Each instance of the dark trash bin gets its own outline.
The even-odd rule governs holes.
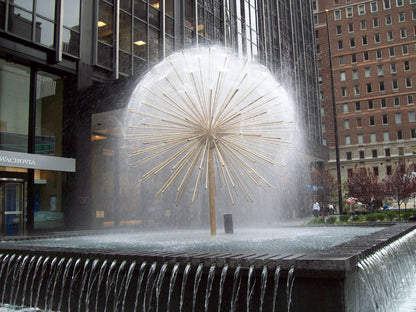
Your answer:
[[[224,214],[224,225],[225,233],[229,234],[233,234],[233,223],[232,214]]]

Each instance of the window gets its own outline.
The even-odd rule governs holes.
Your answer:
[[[370,9],[371,13],[377,12],[378,10],[378,3],[375,1],[374,1],[370,3]]]
[[[352,73],[353,80],[358,80],[358,70],[353,70]]]
[[[406,44],[402,46],[402,54],[404,55],[408,55],[409,53],[408,45]]]
[[[391,15],[388,15],[385,17],[386,21],[386,25],[388,26],[392,25],[392,22]]]
[[[357,126],[357,128],[362,128],[362,119],[361,118],[357,118],[356,120]]]
[[[407,77],[406,80],[406,88],[411,88],[412,86],[412,81],[410,77]]]
[[[317,25],[319,24],[319,20],[317,15],[314,15],[313,18],[314,24]]]
[[[344,41],[340,40],[338,42],[338,49],[343,49],[343,42]]]
[[[414,99],[413,95],[408,95],[407,97],[407,101],[409,105],[412,104],[414,104]]]
[[[398,130],[397,133],[397,138],[398,140],[402,140],[403,139],[403,135],[402,130]]]
[[[364,159],[365,158],[364,151],[359,151],[359,157],[360,159]]]
[[[390,157],[391,156],[390,149],[391,148],[386,148],[385,151],[385,155],[386,157]]]
[[[388,31],[387,34],[387,39],[388,41],[392,41],[394,39],[393,35],[393,31]]]
[[[399,156],[404,156],[404,147],[399,147],[398,152],[399,150]],[[398,134],[398,140],[399,138],[399,132]]]
[[[356,96],[360,95],[360,92],[359,85],[354,85],[354,95]]]
[[[384,81],[380,81],[382,82],[379,82],[379,88],[380,92],[384,92],[385,90],[385,88]]]
[[[350,129],[350,126],[349,119],[345,119],[344,122],[344,129]]]
[[[336,20],[340,20],[341,18],[341,11],[339,10],[335,10],[334,13],[334,19]]]
[[[367,86],[367,93],[372,93],[372,84],[371,83],[367,83],[366,88]]]
[[[416,137],[416,129],[411,129],[410,131],[411,133],[410,134],[412,139],[415,139]]]
[[[353,48],[355,47],[355,38],[350,38],[350,47]]]
[[[342,97],[346,97],[347,95],[347,88],[346,87],[342,87],[341,90]]]
[[[400,98],[398,97],[394,97],[394,105],[395,107],[399,107],[400,105]]]
[[[389,132],[383,132],[383,138],[384,142],[388,142],[389,140]]]
[[[345,145],[350,145],[351,143],[351,139],[349,135],[347,136],[345,136]]]
[[[377,59],[381,59],[382,57],[382,51],[383,50],[380,49],[376,50],[376,57]]]
[[[347,160],[351,160],[352,158],[352,153],[350,152],[346,152],[346,158]]]
[[[372,156],[373,158],[377,158],[377,150],[372,150]]]
[[[341,25],[337,25],[336,28],[336,34],[338,35],[342,34],[342,29]]]
[[[349,23],[348,27],[348,31],[351,33],[354,32],[354,24],[353,23]]]
[[[363,3],[362,5],[358,5],[358,15],[364,15],[366,11],[365,9],[365,5]]]
[[[401,122],[401,113],[396,113],[395,116],[395,123],[397,124],[401,124],[402,120]]]
[[[382,108],[386,108],[387,107],[387,103],[385,98],[381,99],[381,106]]]
[[[351,63],[354,64],[357,62],[356,54],[355,53],[351,55]]]
[[[361,111],[361,105],[360,101],[357,101],[355,104],[356,111]]]
[[[384,11],[385,10],[390,9],[391,7],[390,0],[383,0]]]
[[[385,113],[382,117],[382,123],[383,125],[387,125],[388,123],[388,117]]]
[[[369,125],[371,126],[375,126],[375,117],[374,116],[370,116],[369,119]]]
[[[416,10],[412,10],[412,20],[415,20],[416,18]]]
[[[339,56],[339,65],[344,65],[345,63],[344,56]]]
[[[368,100],[368,108],[369,110],[374,109],[374,101],[372,100]]]
[[[377,68],[378,76],[383,76],[384,74],[383,65],[379,65]]]
[[[346,72],[345,71],[341,71],[340,74],[340,81],[346,81]]]
[[[379,26],[379,20],[376,16],[374,19],[373,17],[373,28],[378,28]]]
[[[321,83],[323,82],[322,76],[320,75],[318,75],[318,82]]]
[[[398,17],[400,23],[405,22],[405,16],[404,12],[399,12]]]
[[[367,45],[368,43],[368,39],[367,35],[363,35],[365,36],[362,36],[362,45]]]
[[[391,73],[393,74],[397,73],[397,68],[395,63],[391,63],[390,65],[391,69]]]
[[[415,112],[413,111],[409,112],[408,111],[409,121],[410,122],[415,122]]]
[[[352,18],[353,16],[353,9],[352,7],[348,7],[345,9],[346,13],[346,17],[348,18]]]
[[[395,51],[394,47],[390,47],[389,50],[389,55],[390,57],[394,57],[395,55]]]
[[[400,28],[400,35],[401,39],[407,38],[407,30],[406,28],[402,28],[401,30]]]
[[[365,76],[366,78],[371,77],[371,71],[369,67],[368,67],[366,68],[365,69]]]
[[[367,29],[366,20],[361,20],[360,22],[360,26],[361,30],[366,30]]]
[[[368,51],[366,51],[363,53],[363,57],[364,61],[368,61],[369,59],[369,55]]]
[[[403,0],[396,0],[396,6],[399,7],[403,6]]]
[[[349,112],[349,108],[348,103],[344,103],[343,106],[343,111],[344,113]]]
[[[404,69],[405,71],[409,71],[410,69],[410,62],[408,61],[404,61]]]
[[[380,35],[381,34],[377,33],[374,35],[374,40],[376,44],[381,42]]]
[[[359,144],[363,144],[363,135],[361,134],[357,136],[358,145]]]
[[[371,133],[370,135],[370,139],[371,143],[376,143],[376,133]]]
[[[392,168],[389,164],[387,167],[386,165],[386,175],[391,175],[392,173]]]
[[[392,89],[397,91],[398,89],[398,80],[392,80]]]

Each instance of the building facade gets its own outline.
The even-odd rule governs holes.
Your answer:
[[[391,173],[400,158],[404,157],[413,162],[416,155],[416,121],[415,117],[416,79],[415,73],[416,61],[416,0],[391,0],[369,1],[347,0],[319,0],[314,2],[314,10],[316,47],[319,63],[319,76],[322,126],[324,142],[328,147],[330,155],[328,164],[335,176],[337,161],[336,145],[339,152],[339,164],[342,180],[346,179],[356,168],[366,167],[382,178]],[[338,142],[334,139],[338,132]]]
[[[78,0],[64,1],[0,0],[0,176],[1,188],[0,235],[11,235],[49,228],[83,228],[92,226],[140,223],[144,218],[139,199],[132,200],[128,189],[123,186],[118,177],[120,156],[118,145],[121,126],[119,116],[127,105],[130,93],[136,82],[148,69],[173,52],[191,47],[215,45],[233,49],[238,54],[265,65],[291,90],[296,102],[300,122],[306,130],[309,154],[318,158],[326,157],[320,146],[321,138],[314,47],[312,3],[299,0],[273,1],[243,0],[239,1],[217,0],[98,0],[88,1]]]

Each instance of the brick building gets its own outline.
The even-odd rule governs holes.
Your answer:
[[[318,58],[322,124],[324,145],[328,146],[330,157],[328,165],[335,177],[336,159],[336,148],[335,133],[338,132],[338,143],[341,178],[344,181],[356,166],[369,168],[382,178],[391,173],[400,157],[404,157],[413,162],[416,157],[416,78],[415,74],[416,64],[416,0],[386,0],[370,1],[348,0],[316,0],[314,4],[314,16],[316,43]]]

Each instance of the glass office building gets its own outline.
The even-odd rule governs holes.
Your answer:
[[[239,54],[267,66],[292,92],[301,124],[306,130],[308,141],[307,154],[314,158],[326,158],[320,146],[321,138],[313,30],[312,1],[290,0],[277,1],[241,0],[236,1],[222,0],[70,0],[0,0],[0,235],[14,235],[38,230],[141,223],[140,210],[135,207],[126,207],[124,213],[120,213],[120,203],[130,190],[116,178],[122,169],[115,165],[122,156],[114,146],[120,133],[119,116],[127,104],[131,89],[142,74],[165,57],[176,51],[195,46],[222,46],[232,49]]]

